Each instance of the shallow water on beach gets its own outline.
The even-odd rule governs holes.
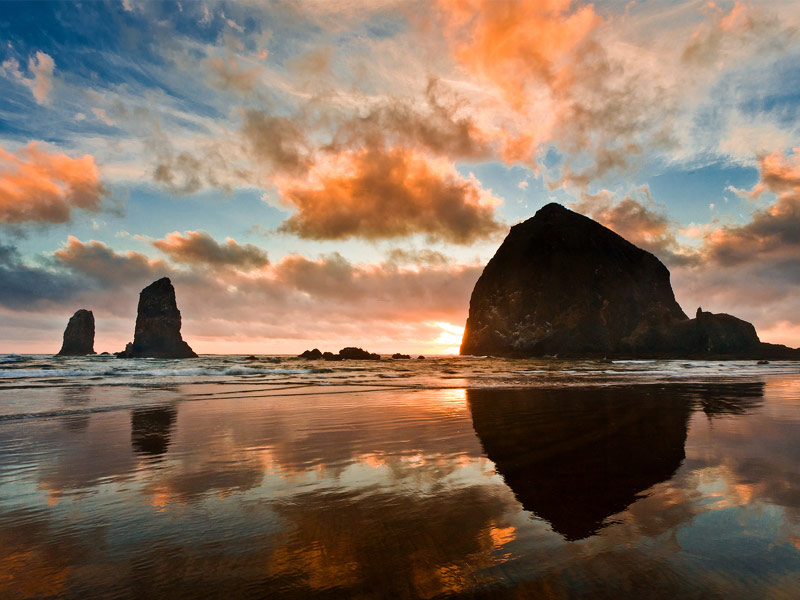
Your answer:
[[[297,361],[286,357],[208,357],[181,361],[125,360],[102,357],[62,359],[0,355],[0,598],[397,598],[492,597],[796,598],[800,581],[800,364],[788,362],[574,361],[441,357],[426,360],[334,363]]]

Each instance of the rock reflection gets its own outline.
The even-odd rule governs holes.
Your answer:
[[[177,408],[173,405],[160,407],[145,407],[132,410],[131,415],[131,444],[134,451],[140,454],[152,456],[161,456],[166,452],[170,444],[172,428],[177,416]]]
[[[700,408],[710,415],[745,412],[763,397],[763,384],[690,385],[506,390],[468,390],[467,397],[474,428],[487,454],[525,509],[545,520],[567,540],[579,540],[597,533],[607,518],[624,510],[653,485],[671,478],[685,458],[684,447],[690,415],[693,409]]]
[[[92,391],[91,386],[82,386],[65,387],[61,388],[61,402],[64,407],[72,409],[79,409],[85,407],[90,403]],[[86,429],[89,423],[89,413],[76,412],[75,414],[68,415],[63,418],[63,423],[65,428],[70,431],[81,431]]]

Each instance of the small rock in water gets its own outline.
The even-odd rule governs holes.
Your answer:
[[[375,353],[371,353],[360,348],[356,347],[345,347],[339,351],[339,356],[345,360],[380,360],[380,355]]]
[[[411,356],[407,354],[396,353],[391,356],[392,359],[409,359],[412,357]]]
[[[425,360],[425,356],[421,355],[420,354],[417,358],[417,360]]]
[[[318,360],[323,358],[323,354],[317,347],[312,350],[307,350],[300,354],[297,358],[302,358],[310,360]]]
[[[760,360],[756,362],[759,365],[763,365],[770,364],[768,360]]]

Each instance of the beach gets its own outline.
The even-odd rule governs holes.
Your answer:
[[[208,357],[181,361],[5,355],[0,366],[0,597],[256,598],[621,597],[793,597],[800,570],[800,365],[788,361],[759,366],[751,362],[509,360],[467,357],[328,363],[279,357]]]

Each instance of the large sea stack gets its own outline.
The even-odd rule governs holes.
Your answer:
[[[116,355],[123,358],[194,358],[198,356],[181,337],[181,316],[176,303],[175,291],[169,278],[165,277],[144,288],[140,294],[133,342],[128,344],[123,352]]]
[[[473,291],[460,354],[519,357],[557,355],[563,357],[764,358],[800,358],[800,351],[760,342],[752,325],[729,315],[698,311],[696,319],[689,319],[675,300],[668,270],[654,255],[637,247],[597,222],[553,202],[542,208],[531,218],[513,227],[496,253],[486,266]]]
[[[63,341],[62,346],[58,354],[60,356],[82,356],[95,354],[94,347],[95,325],[94,317],[92,311],[84,309],[79,309],[69,320],[63,336]]]

